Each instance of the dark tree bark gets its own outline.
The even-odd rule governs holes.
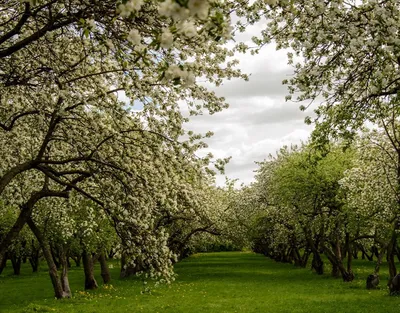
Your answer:
[[[82,260],[84,268],[85,278],[85,290],[92,290],[97,288],[98,286],[96,279],[95,281],[94,272],[94,267],[92,255],[85,250],[83,250],[82,255]]]
[[[358,247],[357,246],[353,246],[353,259],[357,260],[358,258]]]
[[[108,259],[112,259],[114,257],[115,253],[116,252],[112,249],[111,248],[108,252]]]
[[[389,271],[389,279],[388,283],[389,289],[391,294],[397,293],[397,292],[396,288],[400,288],[400,287],[395,284],[393,284],[393,280],[396,276],[397,274],[397,270],[395,262],[395,258],[397,243],[397,237],[396,232],[399,226],[397,221],[398,220],[394,221],[393,230],[392,236],[387,247],[387,259]]]
[[[387,247],[384,246],[380,251],[378,257],[375,267],[374,272],[374,274],[378,275],[380,270],[380,267],[382,263],[383,257],[386,251]]]
[[[75,255],[77,256],[71,256],[71,257],[75,263],[76,268],[77,267],[80,267],[81,263],[81,256],[79,255]]]
[[[11,253],[11,261],[13,269],[14,275],[20,275],[21,265],[22,261],[22,257],[21,256],[17,256],[14,252],[12,255]]]
[[[121,265],[120,278],[124,278],[129,277],[136,274],[137,272],[136,268],[128,265],[127,263],[127,259],[125,254],[122,254],[121,259]]]
[[[2,260],[0,264],[0,275],[6,266],[7,260],[7,255],[6,253]]]
[[[111,280],[111,277],[107,263],[104,251],[102,251],[99,256],[99,260],[101,268],[101,274],[103,281],[104,284],[108,284]]]
[[[335,278],[339,278],[340,276],[340,272],[339,268],[336,264],[331,262],[332,264],[331,276]]]
[[[12,241],[16,238],[26,223],[27,220],[31,213],[33,206],[30,208],[26,207],[28,206],[23,206],[18,217],[16,221],[12,227],[4,237],[0,243],[0,264],[5,256],[6,252]]]
[[[352,241],[350,240],[350,236],[347,232],[346,235],[346,240],[345,247],[347,251],[347,279],[349,279],[344,281],[353,281],[354,279],[354,274],[352,270],[353,253],[352,249],[353,249]]]
[[[36,254],[29,257],[29,261],[32,268],[32,272],[34,273],[38,271],[39,261],[39,253]]]
[[[387,259],[389,270],[389,280],[392,280],[397,274],[397,269],[395,263],[395,250],[394,252],[395,244],[395,235],[393,235],[391,240],[388,246],[387,253]]]
[[[0,265],[5,255],[6,251],[11,243],[18,235],[30,217],[33,209],[36,203],[41,199],[47,197],[60,197],[67,198],[69,193],[65,192],[51,191],[44,189],[37,192],[32,193],[29,199],[25,204],[21,205],[21,210],[19,215],[16,221],[12,227],[0,242]],[[1,193],[1,187],[0,189],[0,195]]]
[[[27,222],[32,231],[36,237],[42,249],[45,258],[49,268],[49,273],[55,293],[55,297],[58,299],[66,298],[70,296],[68,293],[69,285],[66,292],[64,291],[62,282],[58,275],[58,272],[52,256],[50,246],[41,232],[31,219],[29,218]]]
[[[60,260],[58,251],[54,249],[54,247],[50,245],[50,251],[52,255],[53,260],[58,270],[59,269],[61,268],[61,262]]]
[[[352,271],[352,257],[351,244],[350,239],[348,234],[346,234],[345,244],[343,248],[343,251],[346,251],[347,261],[347,269],[344,265],[342,255],[342,250],[339,238],[338,238],[333,242],[331,244],[333,251],[328,247],[324,247],[324,252],[327,257],[332,265],[332,270],[339,271],[342,277],[343,281],[350,282],[354,280],[354,274]],[[331,274],[338,274],[336,272]]]
[[[28,258],[32,268],[33,273],[38,271],[39,261],[40,250],[35,245],[35,243],[33,239],[31,242],[31,252]]]
[[[386,250],[386,246],[383,246],[379,252],[377,261],[375,266],[374,273],[368,276],[366,282],[366,289],[377,289],[380,281],[379,276],[380,265],[381,265],[384,254]]]
[[[14,273],[14,275],[18,275],[21,274],[21,268],[22,258],[19,256],[11,255],[11,263],[13,267]]]
[[[313,239],[311,238],[310,231],[305,227],[303,227],[303,229],[307,244],[311,251],[313,255],[313,258],[311,264],[311,269],[315,271],[318,275],[322,275],[324,272],[324,264],[319,251],[318,247],[315,243]]]
[[[371,250],[371,255],[370,255],[366,252],[364,248],[360,247],[360,248],[362,252],[362,258],[365,259],[365,257],[369,260],[367,261],[371,261],[372,263],[373,259],[374,253],[372,249]]]
[[[292,258],[294,261],[294,265],[298,267],[305,267],[304,260],[304,255],[307,254],[307,251],[305,251],[303,256],[302,257],[299,251],[300,250],[295,247],[293,247],[292,250]]]
[[[310,267],[315,270],[318,275],[322,275],[324,272],[324,265],[320,255],[319,252],[313,252],[312,266]]]
[[[61,276],[61,281],[62,287],[65,297],[71,298],[71,292],[69,284],[68,273],[68,267],[69,269],[68,263],[68,259],[66,253],[66,249],[63,247],[61,247],[60,250],[60,260],[62,269]]]

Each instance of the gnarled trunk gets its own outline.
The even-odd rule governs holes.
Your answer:
[[[32,231],[36,237],[42,249],[45,258],[49,268],[49,273],[52,283],[56,298],[59,299],[70,297],[70,291],[68,294],[69,287],[64,286],[67,290],[67,292],[64,291],[63,284],[58,275],[58,271],[53,259],[51,251],[50,246],[41,232],[30,218],[29,218],[27,222]]]
[[[99,256],[99,260],[101,268],[101,274],[103,281],[104,284],[108,284],[111,280],[111,278],[105,255],[104,251],[102,251]]]
[[[318,275],[322,275],[324,272],[324,264],[318,249],[310,235],[310,233],[308,229],[304,227],[303,229],[307,243],[312,253],[313,253],[313,257],[311,265],[311,269],[315,270]]]
[[[82,255],[82,259],[84,268],[85,278],[85,290],[92,290],[97,288],[98,286],[96,279],[95,281],[94,272],[94,267],[92,255],[85,250],[83,250]]]
[[[337,275],[337,270],[339,271],[342,277],[343,281],[348,282],[350,282],[354,280],[354,274],[352,271],[351,267],[352,259],[352,254],[349,250],[350,245],[346,245],[347,254],[346,252],[346,254],[348,259],[347,264],[347,268],[344,266],[341,253],[339,247],[338,249],[339,244],[338,242],[334,245],[336,249],[335,253],[326,247],[325,246],[324,252],[327,257],[331,263],[332,265],[332,270],[336,270],[333,274]]]
[[[69,266],[68,267],[68,262],[66,254],[66,249],[63,247],[61,247],[60,250],[60,260],[62,269],[61,276],[61,280],[62,288],[64,292],[65,297],[71,298],[71,292],[69,284],[68,274],[68,270]]]
[[[399,290],[400,286],[400,284],[394,284],[393,281],[398,281],[398,279],[396,280],[393,278],[397,277],[397,270],[395,262],[395,255],[396,251],[395,250],[397,246],[397,240],[396,231],[398,228],[398,223],[399,222],[395,221],[392,236],[387,248],[387,259],[389,270],[389,280],[388,284],[390,292],[390,294],[397,294]]]
[[[18,235],[31,216],[32,211],[35,205],[40,199],[48,197],[61,197],[65,198],[69,196],[67,192],[52,191],[45,189],[42,190],[37,192],[33,192],[30,197],[28,201],[21,206],[21,210],[19,215],[16,221],[12,227],[0,242],[0,264],[1,264],[5,256],[6,251],[11,243]],[[0,195],[2,191],[2,186],[0,186]],[[2,177],[4,178],[8,173]],[[32,167],[26,168],[28,169]]]
[[[11,256],[11,261],[13,269],[14,275],[20,275],[21,266],[22,260],[21,256],[18,256],[13,253]]]

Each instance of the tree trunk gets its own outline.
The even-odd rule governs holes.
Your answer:
[[[374,274],[378,275],[380,270],[380,266],[382,262],[382,260],[386,250],[386,247],[382,247],[381,251],[379,253],[377,261],[375,266],[374,273]]]
[[[6,251],[11,243],[17,236],[27,222],[31,215],[33,209],[36,203],[41,199],[47,197],[61,197],[66,198],[69,194],[65,192],[60,192],[45,190],[40,191],[32,193],[28,201],[21,206],[21,210],[19,215],[16,221],[12,227],[8,232],[3,238],[0,243],[0,264],[1,264],[5,255]],[[0,186],[0,195],[2,191],[2,186]],[[8,175],[7,173],[3,178]]]
[[[108,252],[108,259],[112,259],[114,257],[115,253],[113,249],[110,249]]]
[[[347,232],[346,234],[346,245],[345,245],[347,252],[347,270],[348,278],[351,280],[347,280],[345,281],[350,281],[354,280],[354,274],[352,270],[353,250],[352,252],[353,247],[352,243],[350,239],[350,236]]]
[[[55,250],[53,246],[50,245],[50,249],[55,266],[56,264],[57,269],[60,269],[61,268],[61,264],[58,251]]]
[[[123,253],[121,257],[121,265],[120,278],[124,278],[129,277],[135,274],[136,274],[136,269],[128,264],[127,261],[126,255]]]
[[[108,266],[107,265],[106,259],[104,251],[102,251],[99,256],[99,260],[101,268],[101,274],[103,281],[104,284],[108,284],[111,280],[111,278]]]
[[[311,269],[314,269],[318,275],[322,275],[324,272],[324,265],[317,247],[314,243],[307,228],[303,227],[304,232],[307,243],[310,248],[311,252],[313,253],[313,257],[311,267]]]
[[[393,284],[393,280],[396,276],[397,274],[397,270],[395,262],[395,256],[396,252],[395,250],[397,246],[397,237],[396,232],[398,228],[398,222],[399,221],[395,220],[393,226],[393,231],[391,239],[387,247],[387,259],[389,271],[389,280],[388,284],[390,291],[391,294],[397,293],[397,288],[400,288],[400,286],[395,286],[397,285]]]
[[[378,258],[375,266],[374,273],[368,276],[366,282],[366,288],[369,289],[374,289],[378,288],[379,282],[380,282],[379,275],[380,266],[382,262],[383,256],[386,250],[386,248],[384,245],[379,252]]]
[[[80,267],[81,263],[81,256],[79,255],[75,255],[77,256],[71,256],[71,257],[75,263],[76,267]]]
[[[121,267],[120,278],[124,278],[132,276],[139,272],[144,271],[145,269],[145,267],[143,263],[140,259],[135,260],[136,265],[134,266],[127,264],[126,256],[123,254],[122,253],[121,262]]]
[[[397,272],[396,266],[395,263],[395,251],[394,251],[396,239],[394,234],[388,246],[387,253],[387,259],[389,270],[389,280],[391,280],[396,276]]]
[[[32,210],[27,208],[23,207],[16,221],[12,227],[0,242],[0,265],[5,257],[6,252],[9,247],[11,243],[18,235],[26,223],[27,220],[30,215]]]
[[[29,218],[27,222],[32,231],[36,237],[42,249],[45,258],[49,268],[49,273],[55,293],[55,298],[60,299],[68,297],[68,294],[64,293],[62,282],[58,276],[58,272],[52,256],[50,246],[41,232],[30,218]]]
[[[6,253],[2,260],[0,264],[0,275],[6,266],[7,260],[7,255]]]
[[[350,262],[348,260],[347,268],[347,270],[343,264],[343,261],[340,253],[339,255],[326,248],[325,247],[324,252],[331,263],[333,268],[334,267],[339,270],[342,277],[343,281],[348,282],[350,282],[354,280],[354,275],[351,269],[351,259]],[[350,251],[347,251],[347,256],[351,258],[352,257]]]
[[[28,259],[31,265],[33,273],[38,271],[39,261],[39,256],[40,252],[38,248],[35,247],[34,240],[32,240],[31,247],[31,253]]]
[[[301,267],[305,268],[307,265],[310,254],[310,250],[309,252],[308,250],[304,252],[301,258]]]
[[[338,270],[340,273],[344,282],[350,282],[354,280],[354,274],[351,269],[346,269],[343,264],[342,260],[332,259],[329,257],[330,261],[331,259],[332,267],[335,267],[336,272]],[[335,273],[338,276],[334,276],[336,277],[340,276],[339,275]]]
[[[29,256],[29,261],[32,268],[32,272],[34,273],[38,271],[39,261],[39,256],[38,254],[30,257]]]
[[[337,264],[330,262],[332,263],[332,267],[331,276],[335,278],[339,278],[340,276],[340,271],[338,266],[337,265]]]
[[[322,275],[324,273],[323,266],[323,262],[319,253],[318,252],[314,253],[313,251],[312,268],[313,269],[314,269],[318,275]]]
[[[353,248],[353,258],[357,260],[358,258],[358,248],[359,247],[355,246]]]
[[[126,257],[124,253],[122,253],[121,258],[121,265],[120,274],[120,278],[125,278],[126,276],[126,265],[127,267],[126,261]]]
[[[95,281],[94,273],[94,269],[93,260],[91,254],[86,251],[87,250],[83,250],[82,255],[82,260],[84,268],[85,278],[85,290],[92,290],[97,288],[98,286],[96,279]]]
[[[294,261],[294,265],[298,267],[302,267],[302,263],[301,260],[302,262],[301,256],[297,248],[293,247],[292,248],[292,258]]]
[[[17,256],[13,253],[11,256],[11,261],[13,269],[14,275],[20,275],[21,266],[22,260],[21,256]]]
[[[65,249],[66,248],[62,247],[60,249],[60,260],[62,269],[61,278],[62,289],[63,289],[65,297],[71,298],[71,292],[69,284],[68,274],[68,270],[69,266],[68,267],[68,262]]]

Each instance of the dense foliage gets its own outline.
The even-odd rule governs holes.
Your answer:
[[[282,148],[277,154],[260,163],[255,183],[244,189],[238,191],[239,196],[231,204],[237,215],[247,216],[247,237],[254,250],[278,261],[291,263],[304,268],[312,255],[311,268],[319,274],[324,274],[324,259],[328,260],[334,277],[341,276],[344,281],[352,281],[354,277],[352,265],[354,258],[358,258],[360,254],[371,261],[376,257],[376,266],[373,275],[379,276],[379,269],[385,255],[389,266],[389,286],[392,293],[398,292],[398,286],[391,283],[397,274],[395,257],[400,258],[400,248],[398,244],[399,197],[397,176],[398,172],[397,154],[384,130],[364,130],[351,145],[333,144],[322,153],[311,144]],[[238,219],[238,228],[244,224]]]
[[[198,83],[195,78],[217,86],[226,78],[248,78],[235,68],[237,61],[233,58],[235,51],[247,50],[238,42],[226,47],[235,31],[244,31],[243,25],[256,22],[260,17],[258,12],[274,1],[232,1],[168,0],[162,1],[140,0],[105,1],[47,0],[23,1],[0,1],[0,187],[0,266],[7,258],[20,259],[22,247],[35,247],[37,253],[39,244],[49,267],[56,298],[71,297],[67,276],[70,257],[78,263],[82,260],[85,270],[85,288],[90,289],[98,287],[93,275],[93,261],[101,261],[104,282],[110,280],[104,256],[121,257],[123,265],[122,276],[140,273],[160,281],[174,280],[172,265],[181,256],[191,238],[200,232],[219,233],[216,224],[220,217],[218,203],[213,197],[213,171],[209,166],[212,155],[200,159],[194,152],[206,145],[200,140],[211,135],[186,132],[183,126],[188,119],[181,114],[180,105],[187,105],[191,115],[207,112],[214,113],[227,107],[225,100]],[[239,17],[240,28],[230,23],[233,15]],[[218,160],[213,162],[220,171],[227,160]],[[57,269],[63,269],[60,278]],[[26,224],[30,229],[25,236]]]
[[[36,272],[40,258],[46,259],[56,298],[72,297],[68,277],[71,260],[84,266],[85,289],[98,288],[93,265],[99,261],[104,284],[111,280],[107,259],[113,257],[121,260],[121,277],[136,275],[166,283],[174,280],[173,264],[194,251],[241,248],[247,246],[276,260],[306,267],[310,258],[312,268],[319,274],[323,274],[326,258],[331,265],[332,275],[351,282],[354,278],[353,261],[359,253],[378,262],[367,286],[376,288],[381,264],[385,254],[389,265],[389,287],[392,294],[400,291],[400,278],[397,274],[395,256],[400,257],[398,234],[400,227],[400,152],[399,96],[400,92],[400,5],[398,1],[288,0],[124,0],[120,1],[34,0],[26,1],[0,1],[0,219],[0,273],[9,258],[12,262],[14,273],[19,274],[21,263],[28,260]],[[280,48],[289,48],[289,63],[297,62],[294,76],[285,82],[297,100],[322,101],[315,111],[315,130],[308,144],[283,148],[259,164],[256,182],[239,190],[229,180],[224,188],[215,187],[211,165],[222,172],[228,159],[214,160],[212,155],[197,157],[196,152],[207,145],[202,141],[213,133],[195,134],[183,126],[190,119],[182,113],[181,106],[187,106],[190,115],[219,112],[229,105],[204,86],[219,86],[224,79],[249,78],[236,68],[235,53],[248,51],[249,45],[234,40],[234,35],[263,18],[267,20],[267,28],[254,40],[257,48],[272,41]],[[373,126],[363,130],[366,121]]]

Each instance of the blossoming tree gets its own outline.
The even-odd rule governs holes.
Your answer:
[[[155,221],[160,217],[159,208],[166,208],[172,212],[178,208],[182,199],[192,203],[199,196],[194,192],[178,193],[197,180],[201,180],[210,158],[198,158],[194,152],[205,145],[200,141],[203,135],[188,133],[186,138],[183,125],[187,120],[180,112],[180,102],[185,102],[191,114],[198,114],[205,110],[214,113],[228,106],[226,102],[197,82],[196,77],[219,86],[224,78],[248,78],[235,68],[237,62],[232,58],[237,47],[230,49],[224,45],[232,36],[231,14],[235,14],[251,24],[260,18],[259,14],[271,1],[142,0],[102,1],[44,0],[16,1],[0,3],[0,141],[3,148],[0,153],[0,196],[6,205],[15,209],[19,216],[0,241],[0,265],[7,248],[26,223],[40,239],[40,222],[32,218],[32,213],[57,198],[69,198],[70,206],[77,206],[85,199],[92,203],[90,207],[104,211],[112,223],[123,244],[121,248],[132,264],[141,259],[152,271],[152,275],[169,280],[172,276],[171,267],[172,253],[168,247],[168,234],[161,228],[156,230]],[[57,288],[56,297],[63,297],[69,293]],[[244,31],[243,25],[236,30]],[[45,241],[40,240],[44,249]],[[58,211],[63,206],[55,206]]]

